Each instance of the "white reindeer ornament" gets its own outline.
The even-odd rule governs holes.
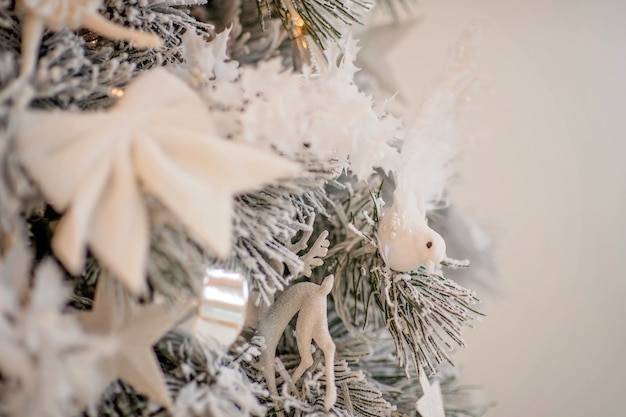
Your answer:
[[[311,342],[315,341],[324,354],[326,375],[326,393],[324,401],[324,406],[327,411],[335,404],[337,397],[334,374],[334,367],[335,345],[329,332],[327,320],[327,297],[333,287],[334,275],[328,275],[320,285],[310,282],[303,282],[295,284],[287,289],[263,315],[258,328],[258,334],[264,336],[266,347],[260,358],[260,367],[264,375],[271,395],[278,395],[275,378],[274,362],[277,345],[287,325],[295,314],[299,313],[296,325],[296,337],[298,350],[302,361],[292,375],[292,380],[294,384],[314,362],[311,352]]]

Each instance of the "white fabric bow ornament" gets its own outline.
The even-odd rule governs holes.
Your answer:
[[[19,154],[25,167],[54,208],[64,214],[54,233],[52,247],[58,258],[69,271],[75,274],[81,273],[86,246],[134,292],[142,291],[149,243],[148,220],[139,185],[147,192],[155,196],[204,244],[224,258],[231,251],[231,217],[233,194],[251,190],[276,179],[299,173],[299,166],[269,152],[230,142],[216,134],[211,116],[200,99],[185,83],[162,69],[156,69],[141,77],[128,87],[123,98],[109,110],[95,113],[47,112],[27,109],[20,119],[17,133]]]

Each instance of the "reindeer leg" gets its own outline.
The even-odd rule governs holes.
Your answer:
[[[337,389],[335,383],[334,366],[335,352],[336,348],[331,336],[330,336],[326,322],[319,323],[319,327],[317,328],[313,338],[324,354],[325,361],[326,381],[326,393],[324,402],[324,406],[327,411],[334,405],[337,399]]]
[[[298,351],[300,355],[301,361],[299,365],[292,375],[292,381],[295,383],[314,362],[311,352],[311,342],[313,337],[312,333],[313,333],[314,326],[306,325],[306,321],[313,319],[307,315],[305,309],[300,311],[296,325],[296,336]]]
[[[265,352],[263,352],[260,359],[260,367],[264,376],[267,385],[270,392],[270,395],[275,397],[279,395],[278,394],[275,377],[274,362],[273,364],[274,357],[270,355]]]
[[[279,405],[277,401],[278,394],[276,381],[275,374],[275,368],[274,361],[276,360],[274,356],[267,354],[267,351],[264,351],[261,356],[260,361],[261,369],[267,384],[268,388],[270,392],[270,398],[277,408],[276,413],[276,417],[284,417],[284,413],[282,409],[278,409]]]

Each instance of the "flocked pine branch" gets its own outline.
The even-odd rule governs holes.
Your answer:
[[[215,32],[220,33],[225,30],[230,29],[230,38],[228,44],[228,53],[230,57],[236,60],[241,64],[251,64],[272,57],[281,45],[285,38],[282,24],[279,19],[268,19],[262,25],[259,20],[258,3],[254,1],[231,0],[233,1],[212,1],[192,9],[192,15],[202,22],[206,22],[215,26]]]
[[[102,339],[84,332],[75,316],[65,314],[62,310],[68,299],[69,289],[63,281],[61,271],[50,257],[41,262],[31,275],[31,253],[19,238],[0,261],[0,415],[29,417],[77,415],[84,407],[97,401],[101,389],[97,365],[112,349],[111,344]]]
[[[306,230],[308,219],[318,213],[325,214],[326,197],[322,189],[326,184],[335,180],[340,173],[341,165],[332,161],[325,163],[313,160],[304,161],[307,171],[301,178],[269,186],[259,192],[247,194],[239,197],[235,207],[235,231],[236,237],[235,260],[248,271],[253,287],[259,290],[260,299],[269,304],[276,290],[282,290],[289,281],[304,270],[304,264],[296,252],[290,249],[291,242],[299,232]],[[285,265],[292,275],[286,277],[283,271]]]
[[[262,19],[278,16],[288,30],[294,24],[293,19],[298,18],[293,14],[298,14],[307,29],[316,40],[327,39],[336,39],[340,38],[345,28],[355,23],[360,23],[361,13],[369,10],[374,6],[373,2],[365,0],[348,1],[340,0],[259,0],[259,12]]]
[[[180,43],[180,36],[186,31],[194,31],[208,36],[213,34],[212,26],[198,21],[183,11],[185,7],[203,2],[200,0],[183,1],[177,0],[149,0],[133,3],[116,0],[104,0],[102,9],[108,19],[158,36],[165,41],[165,47],[159,50],[137,49],[126,42],[114,41],[85,30],[74,31],[49,32],[44,36],[33,84],[33,94],[38,107],[55,108],[66,108],[73,107],[94,109],[111,103],[115,95],[113,89],[124,86],[142,71],[180,59],[180,53],[177,47]],[[20,59],[21,25],[14,9],[15,2],[0,2],[0,12],[4,20],[0,27],[0,99],[0,115],[7,112],[10,97],[3,97],[2,90],[17,74]]]
[[[454,345],[464,346],[461,331],[464,326],[470,326],[473,319],[479,314],[473,307],[478,301],[473,292],[446,278],[441,273],[429,274],[422,268],[406,273],[396,273],[387,267],[377,250],[376,231],[381,200],[366,185],[357,187],[351,195],[343,197],[343,202],[335,205],[335,214],[331,219],[339,219],[339,223],[330,229],[331,235],[329,240],[334,244],[325,263],[334,265],[336,281],[333,296],[337,312],[351,330],[358,333],[378,324],[386,327],[395,343],[398,361],[408,375],[411,366],[433,372],[436,364],[453,363],[449,353]],[[447,261],[460,266],[461,262]]]
[[[295,388],[297,394],[293,394],[290,376],[299,364],[301,358],[296,354],[297,348],[292,326],[288,328],[278,348],[279,355],[276,360],[277,383],[279,387],[279,400],[268,415],[272,415],[279,410],[285,411],[288,416],[323,416],[360,417],[393,416],[395,408],[385,399],[381,390],[370,382],[363,371],[353,368],[352,364],[356,363],[357,358],[368,354],[368,347],[352,336],[346,337],[344,332],[340,338],[335,331],[332,335],[338,349],[334,367],[338,398],[336,403],[330,411],[325,411],[323,403],[326,390],[326,383],[324,363],[324,356],[319,348],[313,354],[314,363],[305,373]],[[249,377],[254,380],[262,380],[262,374],[253,361],[244,364],[244,368]],[[263,346],[262,338],[254,336],[247,345],[255,349]]]
[[[260,353],[259,349],[247,344],[243,347],[235,348],[228,354],[210,340],[197,340],[178,332],[171,332],[155,346],[155,351],[161,363],[169,389],[175,399],[171,410],[165,410],[137,393],[129,386],[119,381],[112,384],[105,394],[97,409],[98,415],[121,417],[133,417],[139,415],[147,415],[162,417],[172,417],[198,415],[217,416],[265,416],[266,408],[256,399],[266,392],[260,384],[248,379],[241,368],[243,361],[250,361]]]
[[[420,386],[415,377],[408,377],[397,361],[395,344],[385,331],[384,327],[370,332],[371,341],[364,340],[348,330],[344,323],[334,310],[334,306],[329,304],[329,326],[333,339],[337,341],[337,358],[346,361],[352,370],[362,372],[371,386],[382,393],[382,397],[392,406],[391,411],[391,416],[410,416],[415,415],[415,403],[423,394]],[[477,404],[472,396],[480,387],[461,385],[459,381],[461,374],[458,369],[446,364],[439,366],[436,377],[440,382],[446,416],[451,417],[479,417],[484,415],[493,404]]]
[[[266,392],[261,384],[248,380],[241,368],[243,361],[249,361],[261,352],[248,346],[234,347],[230,353],[225,353],[209,340],[197,341],[171,332],[168,337],[160,341],[156,351],[166,368],[169,388],[176,394],[176,402],[172,411],[172,415],[193,415],[197,414],[220,415],[243,415],[260,416],[265,414],[266,408],[257,401],[257,396]]]
[[[322,44],[322,40],[335,40],[341,37],[347,28],[355,24],[359,25],[363,23],[362,19],[364,14],[378,5],[384,7],[394,20],[398,21],[401,13],[410,14],[412,0],[354,0],[350,1],[344,0],[257,0],[257,6],[263,30],[271,19],[278,16],[288,32],[293,25],[294,13],[302,19],[305,30],[317,41]]]
[[[321,351],[317,349],[313,352],[314,363],[295,388],[291,383],[289,376],[299,364],[299,359],[293,327],[289,326],[278,348],[279,354],[276,361],[277,383],[281,386],[279,404],[273,404],[273,409],[269,410],[269,415],[273,415],[279,409],[285,411],[287,415],[304,416],[385,416],[402,417],[415,415],[415,401],[422,396],[421,388],[414,378],[408,378],[403,368],[398,365],[395,354],[395,345],[389,337],[385,337],[380,331],[373,333],[378,338],[370,344],[350,332],[329,304],[329,328],[337,349],[334,369],[338,393],[337,403],[328,413],[323,410],[323,400],[325,393],[325,370],[323,366],[324,358]],[[460,374],[453,367],[440,367],[437,377],[440,381],[444,399],[446,415],[456,417],[478,417],[483,415],[490,406],[475,405],[466,400],[475,388],[460,386],[458,381]],[[262,381],[262,377],[255,365],[254,356],[243,365],[250,379]],[[263,348],[263,341],[258,337],[254,337],[244,345],[253,351]],[[259,400],[267,400],[262,395]],[[297,394],[291,393],[294,388]]]
[[[151,212],[151,249],[148,264],[148,280],[154,290],[167,296],[179,296],[181,288],[199,294],[204,270],[208,265],[221,266],[240,271],[247,275],[253,289],[257,290],[261,301],[266,304],[270,303],[276,290],[282,290],[291,279],[304,271],[305,264],[291,247],[291,240],[308,227],[307,222],[318,213],[324,213],[327,203],[323,190],[325,185],[336,178],[341,168],[334,162],[323,163],[302,155],[302,162],[306,167],[304,174],[297,179],[268,186],[262,190],[241,195],[234,200],[234,246],[232,258],[225,260],[220,260],[193,240],[182,225],[152,197],[145,197]]]

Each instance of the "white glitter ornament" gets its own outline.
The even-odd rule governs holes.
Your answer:
[[[262,353],[260,359],[260,366],[266,380],[270,393],[274,396],[278,395],[275,379],[274,361],[277,345],[287,325],[294,315],[298,314],[296,325],[296,339],[301,361],[299,365],[292,375],[292,382],[296,382],[313,363],[313,358],[311,352],[311,344],[313,340],[324,353],[326,378],[326,392],[324,400],[324,406],[327,411],[335,404],[337,397],[337,390],[335,385],[334,368],[335,345],[328,330],[327,309],[327,297],[333,287],[334,275],[328,275],[320,285],[310,282],[303,282],[292,285],[282,294],[261,318],[257,333],[265,338],[266,348]]]

